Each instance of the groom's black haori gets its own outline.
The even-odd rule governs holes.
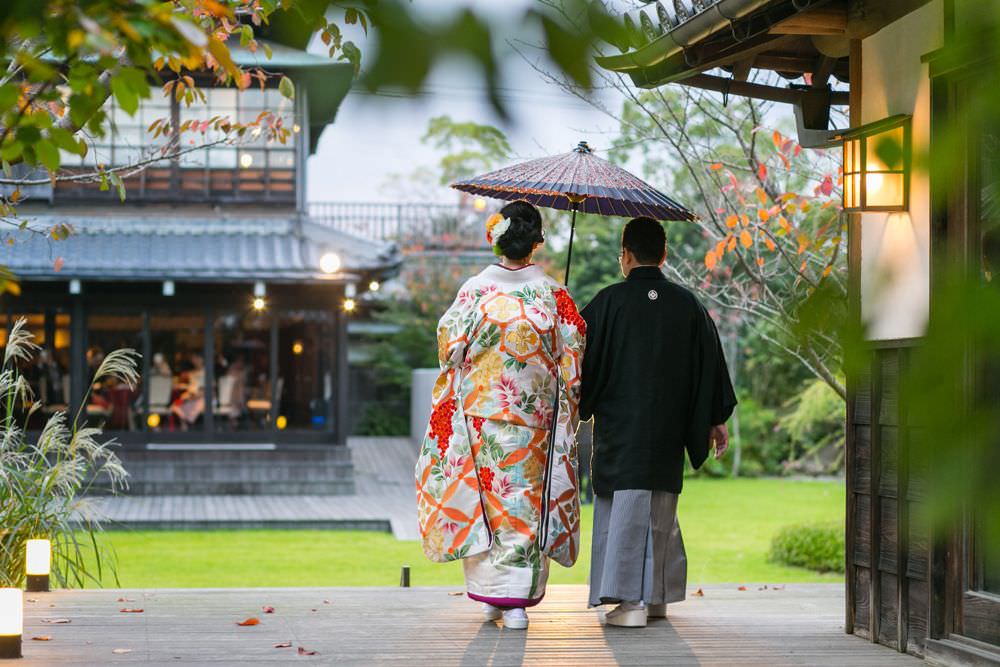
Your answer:
[[[666,279],[658,266],[635,267],[625,281],[603,289],[581,313],[587,324],[587,349],[583,366],[581,420],[595,418],[592,461],[592,482],[595,495],[611,496],[615,490],[640,489],[678,493],[682,490],[685,450],[694,468],[701,467],[709,453],[710,427],[725,423],[737,404],[716,327],[711,317],[690,291]]]

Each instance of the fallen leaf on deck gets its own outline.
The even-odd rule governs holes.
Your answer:
[[[37,641],[49,641],[51,640],[51,636],[46,635],[42,635],[40,636],[35,636],[31,637],[32,640]]]
[[[125,648],[116,648],[112,649],[112,654],[125,654],[130,653],[134,650],[133,649]]]
[[[251,617],[239,622],[235,623],[239,626],[252,626],[259,625],[261,621],[255,617]]]
[[[120,613],[143,613],[145,609],[139,608],[122,608],[121,610],[120,608]]]
[[[30,603],[34,603],[38,602],[38,599],[31,598],[27,598],[26,601],[26,602]]]
[[[464,594],[460,591],[456,591],[454,592],[449,592],[448,595],[451,596],[461,596]]]
[[[331,602],[332,601],[324,599],[326,600],[323,600],[323,604],[331,604]]]
[[[273,645],[274,648],[292,648],[292,644],[291,640],[286,642],[278,643]]]
[[[275,610],[273,606],[264,606],[262,609],[264,614],[272,614],[276,611]]]
[[[69,618],[44,618],[40,620],[42,623],[55,624],[68,624],[72,622]]]
[[[768,585],[764,585],[764,586],[758,588],[759,592],[761,590],[766,590],[768,589]]]
[[[700,597],[704,597],[704,593],[702,589],[703,588],[700,588],[692,594],[695,596]]]
[[[318,652],[313,650],[308,650],[300,646],[298,649],[298,655],[302,655],[309,656],[318,654]]]
[[[53,603],[48,606],[51,608],[53,608],[57,606]]]
[[[746,586],[739,586],[737,590],[740,591],[746,591],[748,590]]]
[[[773,585],[772,590],[783,590],[785,589],[785,585],[780,585],[782,586],[774,586]]]
[[[120,597],[115,601],[120,602],[130,602],[135,600],[124,597]]]

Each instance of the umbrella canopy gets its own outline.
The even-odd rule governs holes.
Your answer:
[[[630,173],[596,156],[585,142],[580,142],[576,149],[566,154],[533,160],[452,184],[453,188],[476,195],[506,200],[523,200],[542,207],[596,214],[627,217],[644,216],[659,220],[696,220],[696,215],[685,207]]]

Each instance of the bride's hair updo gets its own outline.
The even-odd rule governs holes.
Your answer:
[[[491,234],[494,230],[499,233],[491,235],[491,240],[495,253],[514,261],[519,261],[529,257],[536,246],[544,241],[541,216],[537,208],[525,201],[514,201],[501,209],[498,215],[502,220],[496,221],[490,229]]]

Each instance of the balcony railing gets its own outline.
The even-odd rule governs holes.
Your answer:
[[[483,222],[485,214],[466,206],[444,204],[347,202],[311,202],[308,206],[309,216],[314,221],[362,238],[394,242],[407,249],[481,249],[485,247]]]

